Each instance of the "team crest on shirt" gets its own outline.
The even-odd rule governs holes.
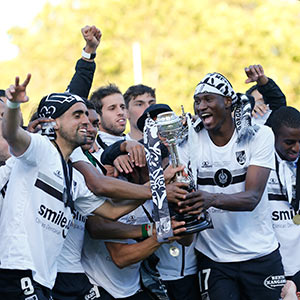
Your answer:
[[[215,173],[214,177],[214,181],[218,186],[222,187],[226,187],[231,184],[232,180],[232,175],[229,170],[225,169],[220,169]]]
[[[273,178],[269,177],[268,184],[275,185],[277,185],[278,184],[278,180],[275,178]]]
[[[243,165],[246,161],[246,154],[244,150],[240,151],[238,151],[236,152],[236,156],[237,162],[241,165]]]

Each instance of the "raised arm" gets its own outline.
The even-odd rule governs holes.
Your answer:
[[[97,48],[100,43],[101,35],[102,35],[100,30],[94,26],[86,26],[80,30],[86,43],[85,47],[83,49],[86,54],[82,58],[78,60],[75,68],[75,73],[67,89],[67,91],[85,98],[88,98],[89,92],[91,88],[96,67],[96,65],[94,61],[94,57],[96,53]],[[89,54],[92,58],[86,58]]]
[[[10,86],[6,91],[7,102],[3,118],[2,127],[2,132],[3,136],[7,141],[10,147],[10,151],[16,156],[20,156],[25,152],[29,145],[31,139],[29,134],[20,126],[21,122],[21,118],[20,103],[26,103],[29,99],[26,93],[26,89],[31,77],[31,74],[28,74],[26,79],[21,85],[19,82],[19,77],[16,77],[15,84]]]
[[[261,114],[265,112],[267,108],[262,105],[268,104],[271,110],[276,110],[282,106],[286,106],[286,100],[285,96],[277,84],[270,78],[265,75],[263,67],[260,65],[252,65],[246,68],[245,67],[245,72],[248,77],[245,82],[246,83],[256,82],[258,92],[264,97],[260,101],[256,102],[256,106],[254,110]]]

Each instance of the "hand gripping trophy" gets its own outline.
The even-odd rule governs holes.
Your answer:
[[[157,126],[158,130],[160,136],[169,147],[169,151],[171,156],[172,167],[176,167],[180,165],[178,154],[177,146],[179,142],[183,140],[187,135],[187,127],[183,126],[182,118],[177,116],[173,111],[170,111],[158,114],[156,121]],[[213,227],[211,219],[207,211],[203,211],[200,216],[186,214],[182,214],[174,212],[176,221],[186,221],[185,227],[188,229],[183,234],[189,234],[201,231]],[[188,191],[190,192],[196,189],[196,186],[192,177],[188,175],[186,177],[182,172],[176,173],[176,182],[183,182],[188,184]]]

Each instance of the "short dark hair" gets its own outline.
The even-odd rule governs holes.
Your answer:
[[[5,90],[0,89],[0,97],[5,97]]]
[[[276,135],[282,126],[285,126],[289,128],[300,128],[300,113],[296,108],[288,106],[283,106],[276,110],[272,113],[269,120],[268,119],[268,124],[272,129],[275,135]]]
[[[85,100],[85,104],[88,110],[89,109],[96,110],[95,104],[92,102],[88,100]]]
[[[150,94],[152,97],[156,99],[155,90],[148,86],[141,84],[136,85],[130,86],[124,94],[123,96],[125,101],[126,108],[128,108],[129,104],[129,102],[137,97],[137,96],[142,95],[146,93]]]
[[[102,109],[103,105],[101,100],[105,97],[114,94],[122,94],[120,90],[115,84],[111,83],[109,85],[103,86],[99,88],[93,92],[90,98],[90,102],[91,102],[95,105],[96,111],[98,114],[102,115]]]

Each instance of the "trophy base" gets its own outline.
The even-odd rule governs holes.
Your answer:
[[[198,216],[191,215],[185,214],[175,214],[175,219],[178,221],[185,221],[185,225],[181,227],[187,228],[185,229],[187,230],[179,235],[186,235],[195,233],[206,229],[213,228],[213,225],[210,217],[208,213],[206,211],[200,219],[198,219]]]

